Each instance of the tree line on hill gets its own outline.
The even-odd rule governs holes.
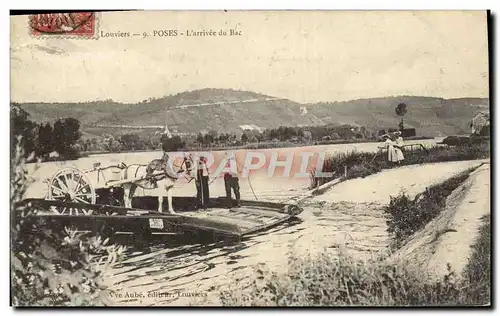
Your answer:
[[[299,144],[303,143],[310,144],[321,141],[352,139],[374,139],[376,136],[374,132],[369,132],[365,127],[355,127],[348,125],[341,126],[323,126],[301,127],[291,127],[281,126],[277,128],[268,129],[261,131],[255,130],[245,131],[240,135],[233,133],[219,133],[213,130],[195,135],[182,136],[176,135],[168,137],[164,134],[140,134],[136,133],[114,134],[105,134],[89,138],[85,137],[79,140],[77,144],[78,150],[90,152],[101,151],[111,152],[153,150],[175,151],[185,149],[219,148],[259,143],[289,142]]]
[[[261,131],[257,130],[248,130],[239,135],[232,133],[219,133],[213,130],[206,133],[201,133],[191,136],[182,136],[175,135],[168,137],[164,134],[147,135],[136,133],[112,134],[104,134],[97,136],[82,136],[80,121],[72,117],[58,119],[53,124],[47,123],[37,123],[31,120],[28,113],[17,104],[12,104],[11,111],[11,122],[12,126],[11,137],[11,148],[14,148],[18,140],[17,136],[22,136],[23,147],[27,157],[32,153],[37,157],[43,160],[60,159],[75,159],[79,157],[81,152],[115,152],[149,150],[158,150],[175,151],[187,148],[195,148],[199,149],[235,146],[257,143],[289,142],[299,144],[303,143],[310,144],[321,141],[352,139],[372,139],[376,137],[375,133],[369,131],[363,127],[355,127],[348,125],[335,126],[331,125],[322,126],[294,127],[282,126]]]

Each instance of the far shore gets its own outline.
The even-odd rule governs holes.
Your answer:
[[[381,141],[374,139],[338,139],[340,140],[319,141],[308,143],[297,143],[289,141],[248,143],[243,145],[227,146],[205,146],[187,147],[176,150],[180,152],[217,151],[232,150],[255,149],[289,148],[298,147],[333,145],[342,144],[373,143]],[[93,155],[116,153],[129,153],[152,152],[161,152],[161,149],[142,149],[144,150],[121,151],[83,151],[80,153],[81,157],[87,157]],[[433,139],[436,137],[415,136],[417,137],[409,137],[404,140],[418,140]]]

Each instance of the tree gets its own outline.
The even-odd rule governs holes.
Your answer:
[[[264,137],[263,133],[259,132],[255,134],[255,136],[258,142],[261,142],[264,138]]]
[[[81,136],[80,128],[80,124],[79,120],[72,118],[58,119],[54,124],[53,133],[53,138],[54,148],[59,154],[67,156],[77,154],[73,147]]]
[[[229,138],[229,134],[225,133],[227,134],[221,133],[218,137],[218,142],[222,144],[226,144],[227,143]]]
[[[299,128],[297,131],[297,136],[299,137],[303,137],[304,135],[304,130],[303,128]]]
[[[218,135],[217,131],[213,130],[210,130],[208,133],[209,136],[210,134],[210,138],[212,142],[216,140],[218,136]]]
[[[53,151],[54,144],[53,143],[53,131],[52,126],[48,123],[45,124],[41,123],[38,129],[38,155],[42,156],[42,157],[49,154],[49,153]]]
[[[246,133],[243,133],[241,136],[241,142],[245,144],[246,143],[248,142],[248,137]]]
[[[164,134],[161,141],[162,143],[162,147],[163,151],[168,152],[173,152],[183,148],[186,145],[178,135],[175,135],[171,137],[169,137],[165,134]]]
[[[198,133],[196,140],[197,143],[201,145],[205,144],[204,143],[204,139],[205,140],[202,133]]]
[[[118,152],[122,151],[122,143],[116,139],[114,135],[104,134],[102,136],[102,146],[106,151],[111,152]]]
[[[396,114],[401,117],[401,120],[399,126],[402,133],[404,129],[404,123],[403,118],[404,116],[407,112],[407,105],[404,103],[399,103],[395,109]]]
[[[276,129],[271,129],[269,132],[269,139],[274,139],[279,137],[279,131]]]
[[[18,140],[17,136],[22,136],[22,141],[21,139],[24,154],[26,158],[36,151],[38,134],[38,125],[30,120],[28,112],[23,109],[17,104],[13,103],[11,107],[10,120],[11,118],[11,149],[15,148],[17,144]]]
[[[125,150],[134,150],[141,149],[141,140],[139,136],[140,135],[130,133],[129,134],[125,134],[121,135],[120,140],[121,144],[122,143],[124,151]]]
[[[303,133],[304,136],[303,137],[305,142],[308,143],[312,142],[312,133],[308,130],[304,130]]]
[[[81,124],[79,120],[70,117],[65,119],[64,122],[66,129],[65,137],[66,145],[69,147],[73,146],[78,140],[81,136],[80,127]]]

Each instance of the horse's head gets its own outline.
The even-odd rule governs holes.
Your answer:
[[[162,156],[161,160],[165,161],[165,163],[169,161],[170,158],[167,152],[164,151]]]
[[[192,178],[196,178],[196,174],[197,166],[193,159],[192,155],[190,153],[189,155],[185,155],[183,159],[183,165],[185,168],[185,173],[191,177]]]

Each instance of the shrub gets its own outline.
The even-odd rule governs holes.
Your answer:
[[[322,172],[332,172],[335,174],[330,178],[325,177],[318,180],[321,184],[343,176],[345,172],[345,167],[347,167],[347,178],[357,177],[358,173],[360,176],[367,175],[369,171],[372,173],[376,170],[378,170],[378,164],[369,164],[374,155],[373,153],[361,152],[352,151],[352,152],[343,153],[327,156],[324,162]]]
[[[10,198],[11,226],[11,297],[13,306],[68,306],[105,305],[109,296],[102,284],[102,275],[110,265],[118,260],[124,249],[113,245],[107,245],[108,240],[104,240],[100,237],[87,236],[65,228],[64,230],[41,227],[39,222],[32,216],[36,214],[36,210],[29,208],[21,209],[15,205],[22,200],[27,187],[30,182],[27,172],[21,140],[16,145],[11,167],[11,194]]]
[[[355,165],[348,169],[346,178],[349,179],[361,177],[363,178],[370,175],[381,171],[382,169],[379,165],[373,164],[372,165],[365,163],[359,165]]]

